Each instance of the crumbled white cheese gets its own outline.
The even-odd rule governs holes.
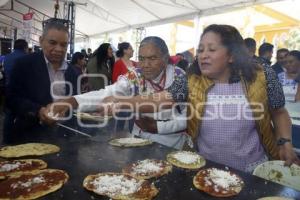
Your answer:
[[[134,166],[133,170],[135,173],[139,173],[158,172],[162,170],[162,163],[158,162],[154,160],[146,159],[147,160],[140,161]]]
[[[118,142],[122,144],[137,144],[142,143],[147,141],[147,140],[139,138],[121,138],[117,140],[119,141]]]
[[[222,187],[223,189],[227,189],[231,186],[237,186],[235,185],[239,184],[240,180],[235,174],[231,174],[228,172],[223,170],[215,169],[217,168],[212,168],[208,170],[209,174],[208,175],[209,179],[215,184],[215,188],[214,188],[217,193],[219,191],[218,188],[218,187]],[[209,182],[206,178],[205,181],[208,185],[209,183]]]
[[[42,177],[34,177],[32,180],[33,183],[40,183],[45,182],[45,179]]]
[[[199,159],[200,161],[200,156],[192,152],[185,151],[181,151],[176,153],[173,155],[174,158],[183,163],[189,164],[197,162]]]
[[[15,189],[20,187],[25,188],[31,187],[33,185],[45,182],[45,179],[42,177],[38,177],[40,176],[36,177],[35,177],[25,181],[26,182],[18,181],[18,182],[11,185],[12,188]]]
[[[134,179],[129,179],[122,175],[106,175],[98,177],[92,183],[95,187],[97,192],[107,194],[116,195],[114,194],[119,194],[126,195],[134,193],[139,190],[140,187],[143,181],[138,180]]]
[[[16,169],[21,166],[21,163],[19,162],[15,162],[17,163],[5,164],[0,167],[0,172],[6,172],[11,171],[15,169]]]

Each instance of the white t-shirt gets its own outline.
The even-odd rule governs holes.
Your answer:
[[[295,96],[297,92],[298,84],[294,79],[288,79],[286,75],[286,72],[281,72],[283,73],[279,73],[278,76],[280,83],[282,84],[283,90],[285,97],[286,101],[290,102],[294,102],[295,100]]]

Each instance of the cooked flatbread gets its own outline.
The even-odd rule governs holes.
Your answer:
[[[25,143],[27,144],[23,144],[12,146],[8,146],[0,148],[0,157],[9,158],[14,158],[26,156],[35,156],[49,154],[59,152],[60,148],[58,146],[50,144],[38,143]]]
[[[219,169],[215,168],[207,168],[209,169],[204,169],[199,171],[196,175],[193,180],[193,183],[196,188],[209,194],[212,196],[219,197],[229,197],[237,195],[242,190],[244,183],[242,179],[237,175],[232,172]]]
[[[38,170],[31,172],[25,173],[21,175],[13,176],[1,182],[0,183],[0,200],[17,199],[15,200],[31,199],[35,199],[57,190],[63,186],[63,184],[67,182],[68,178],[68,174],[62,170],[52,169],[44,169],[42,170]]]
[[[16,175],[16,174],[28,172],[40,169],[43,169],[47,167],[47,163],[42,160],[36,159],[25,159],[23,160],[16,160],[0,161],[0,179],[3,179],[10,176]]]
[[[133,163],[122,169],[123,173],[126,173],[131,175],[139,179],[148,179],[156,177],[156,178],[164,175],[172,171],[172,165],[167,162],[162,160],[150,159],[145,159],[147,160],[142,160],[135,163]]]
[[[153,141],[149,140],[140,138],[118,138],[116,139],[110,140],[109,143],[110,144],[114,146],[125,147],[132,147],[145,146],[153,143],[151,142]]]
[[[275,196],[271,196],[269,197],[265,197],[257,199],[258,200],[293,200],[293,199],[285,197]]]
[[[167,161],[176,166],[181,168],[190,169],[197,169],[202,167],[205,166],[206,162],[204,158],[198,154],[194,152],[188,151],[175,151],[177,152],[173,152],[167,155]]]
[[[94,121],[98,122],[102,122],[108,120],[112,118],[112,116],[103,116],[96,112],[89,113],[81,112],[76,112],[78,113],[74,113],[74,117],[75,116],[80,119],[83,120]]]
[[[85,178],[83,182],[83,186],[88,190],[92,191],[99,195],[108,196],[109,198],[121,200],[149,200],[157,195],[158,191],[154,185],[149,182],[145,180],[140,180],[133,177],[128,174],[114,173],[100,173],[95,175],[90,175]]]

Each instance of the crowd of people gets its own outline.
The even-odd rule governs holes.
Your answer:
[[[51,22],[45,25],[40,41],[42,51],[26,55],[27,43],[22,44],[20,49],[15,40],[15,51],[6,57],[4,63],[5,74],[7,78],[4,132],[4,143],[16,142],[24,131],[38,127],[55,124],[57,119],[50,116],[62,117],[71,109],[78,109],[84,112],[95,111],[111,115],[130,110],[130,120],[134,121],[131,133],[138,137],[147,138],[163,145],[178,149],[191,149],[208,159],[249,173],[259,164],[270,159],[284,160],[287,165],[300,164],[299,159],[293,149],[291,138],[291,120],[285,108],[286,101],[300,101],[300,89],[298,85],[300,78],[300,52],[296,50],[278,49],[276,64],[270,65],[274,46],[264,42],[259,48],[257,57],[255,40],[248,38],[244,40],[237,29],[228,25],[211,25],[205,28],[201,36],[195,60],[190,64],[185,60],[183,54],[177,54],[177,59],[172,60],[167,45],[164,40],[156,36],[145,37],[140,43],[137,62],[132,60],[134,50],[129,42],[120,43],[115,54],[110,43],[103,43],[93,53],[89,50],[75,53],[70,63],[65,60],[69,38],[68,30],[62,23]]]
[[[300,87],[297,86],[300,81],[300,74],[299,70],[300,58],[300,50],[289,50],[285,48],[279,48],[276,53],[276,63],[272,65],[271,61],[273,54],[274,45],[268,43],[264,43],[259,47],[258,52],[259,57],[255,55],[256,49],[256,41],[252,38],[246,38],[244,41],[251,57],[253,57],[257,62],[266,67],[270,67],[274,70],[283,88],[285,99],[288,102],[294,102],[300,101]]]

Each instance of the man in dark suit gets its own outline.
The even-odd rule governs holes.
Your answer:
[[[282,72],[284,72],[284,65],[286,64],[287,60],[287,56],[289,52],[289,50],[285,48],[282,48],[277,50],[276,58],[277,60],[275,64],[273,65],[272,66],[273,70],[275,71],[277,75]]]
[[[65,57],[68,45],[68,41],[69,37],[68,32],[68,28],[61,22],[56,19],[45,24],[42,36],[40,38],[41,52],[28,55],[17,61],[12,71],[10,82],[8,89],[8,97],[7,106],[10,112],[6,117],[10,118],[10,123],[5,124],[4,133],[4,143],[15,142],[22,134],[40,126],[40,124],[50,124],[45,112],[44,113],[46,105],[63,97],[73,95],[77,93],[77,80],[78,76],[72,67],[67,64]]]

